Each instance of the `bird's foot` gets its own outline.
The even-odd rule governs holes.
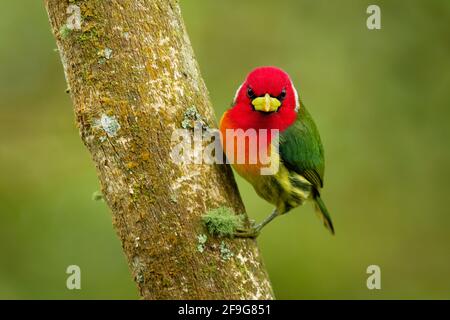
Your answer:
[[[244,238],[254,238],[258,237],[259,233],[260,233],[260,229],[255,227],[252,227],[248,228],[240,228],[236,229],[235,233],[235,237]]]

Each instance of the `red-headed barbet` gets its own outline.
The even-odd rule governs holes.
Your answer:
[[[323,186],[324,168],[324,152],[319,133],[312,118],[299,98],[298,94],[288,74],[282,70],[274,67],[261,67],[251,71],[236,93],[232,107],[224,113],[220,123],[221,140],[223,149],[228,160],[239,175],[252,184],[257,194],[264,199],[275,206],[273,213],[260,223],[248,229],[241,229],[236,232],[236,236],[249,237],[254,237],[258,236],[262,228],[276,217],[285,213],[309,200],[313,202],[317,212],[327,229],[334,235],[334,228],[328,211],[320,195]],[[263,172],[263,168],[267,167],[267,159],[278,163],[275,170],[269,174]]]

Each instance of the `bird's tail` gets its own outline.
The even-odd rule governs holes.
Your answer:
[[[335,234],[333,224],[329,213],[324,203],[320,197],[320,195],[318,195],[314,198],[315,202],[315,207],[317,215],[318,215],[323,222],[324,226],[334,235]]]

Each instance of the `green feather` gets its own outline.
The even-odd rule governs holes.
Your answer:
[[[324,226],[334,235],[335,233],[331,217],[325,205],[320,196],[321,195],[317,195],[314,199],[315,199],[316,208],[316,212],[319,216],[323,222]]]
[[[279,151],[281,160],[287,169],[302,176],[311,183],[313,187],[312,194],[316,207],[316,211],[321,218],[325,226],[334,235],[334,230],[330,215],[324,203],[320,197],[320,190],[323,186],[324,166],[324,152],[319,133],[313,120],[303,104],[301,104],[296,121],[288,128],[280,134],[280,140]],[[293,187],[299,188],[299,186],[292,185]]]
[[[318,130],[312,118],[302,103],[298,113],[296,121],[288,128],[280,134],[280,143],[279,150],[281,159],[287,168],[305,177],[318,190],[323,186],[324,164],[324,153]]]

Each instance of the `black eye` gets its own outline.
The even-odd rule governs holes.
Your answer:
[[[285,99],[286,97],[286,90],[287,89],[283,88],[280,94],[277,98],[281,101]]]
[[[250,99],[254,100],[252,99],[256,98],[256,95],[251,87],[248,87],[247,91],[247,95]]]

